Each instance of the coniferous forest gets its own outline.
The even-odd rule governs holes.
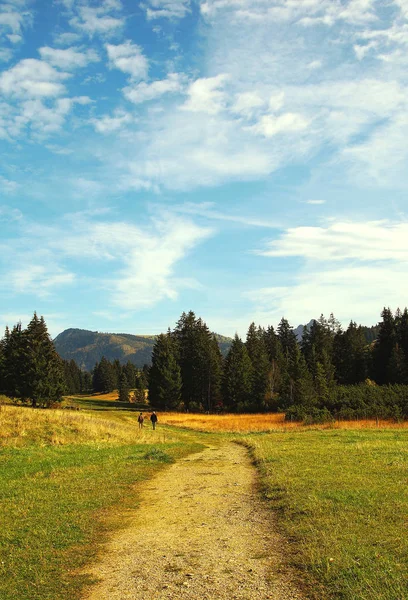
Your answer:
[[[74,360],[64,361],[57,354],[43,318],[35,315],[25,330],[18,323],[10,331],[7,327],[0,345],[0,392],[36,406],[49,406],[61,400],[63,394],[119,391],[119,400],[126,401],[129,397],[129,390],[136,390],[144,400],[144,389],[148,388],[150,405],[160,410],[173,410],[219,412],[250,412],[285,411],[287,419],[317,422],[340,419],[388,418],[398,420],[408,418],[408,310],[394,312],[384,307],[375,340],[367,339],[367,328],[352,322],[344,330],[332,314],[328,319],[323,316],[304,329],[300,341],[287,320],[283,317],[275,330],[272,326],[262,328],[251,322],[244,341],[236,334],[227,353],[223,358],[217,339],[203,320],[190,311],[182,314],[174,329],[158,336],[153,349],[151,366],[138,369],[130,362],[124,364],[102,358],[90,373],[80,369]]]
[[[287,419],[316,422],[339,418],[344,419],[384,418],[401,419],[408,418],[408,310],[392,312],[389,308],[383,308],[376,341],[368,342],[366,336],[366,329],[353,322],[344,330],[332,314],[327,320],[323,315],[304,330],[300,342],[288,321],[283,317],[276,330],[271,326],[264,328],[251,323],[244,341],[236,334],[227,355],[222,357],[215,338],[205,323],[192,312],[182,314],[173,331],[158,336],[153,350],[152,365],[149,371],[149,396],[151,404],[160,409],[177,409],[193,411],[223,411],[240,412],[285,411]]]

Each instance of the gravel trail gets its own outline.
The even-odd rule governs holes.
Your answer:
[[[87,571],[99,581],[87,591],[82,600],[265,600],[303,600],[304,596],[295,585],[289,571],[283,564],[287,542],[273,530],[272,514],[263,506],[256,489],[256,472],[250,461],[246,449],[231,442],[218,447],[210,447],[201,452],[178,461],[149,481],[141,489],[140,504],[134,511],[128,527],[116,534],[102,549],[100,561]]]

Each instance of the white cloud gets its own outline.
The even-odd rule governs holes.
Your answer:
[[[132,86],[128,86],[123,89],[124,96],[130,101],[136,104],[160,98],[165,94],[172,94],[181,92],[183,88],[183,76],[177,73],[170,73],[166,79],[151,82],[151,83],[142,82]]]
[[[344,149],[341,157],[355,179],[369,186],[386,186],[390,188],[398,187],[407,189],[408,185],[407,173],[408,155],[407,139],[408,131],[408,112],[395,115],[397,116],[380,127],[366,140]]]
[[[5,205],[0,205],[0,222],[8,222],[19,221],[23,216],[20,210],[15,208],[10,207]],[[0,189],[6,193],[11,193],[15,192],[19,185],[16,182],[8,180],[1,176],[0,177]]]
[[[76,97],[72,98],[58,98],[52,106],[46,106],[39,98],[28,100],[20,104],[20,113],[18,118],[20,127],[24,125],[30,125],[30,127],[40,133],[41,137],[57,131],[63,126],[65,119],[72,109],[75,104],[85,105],[90,102],[89,97]]]
[[[124,27],[125,19],[119,15],[122,8],[121,3],[115,0],[103,0],[97,7],[83,6],[78,6],[76,16],[72,17],[69,22],[74,27],[91,36],[98,34],[104,36],[108,36]]]
[[[13,53],[11,49],[7,48],[3,48],[1,49],[0,50],[0,62],[8,62],[12,59],[13,55]]]
[[[285,113],[279,116],[269,115],[263,115],[257,124],[250,129],[256,133],[259,133],[268,138],[281,133],[294,133],[305,130],[309,126],[309,121],[300,114],[292,113]]]
[[[172,206],[172,210],[178,213],[199,216],[211,220],[216,220],[237,223],[249,227],[271,228],[275,229],[280,227],[277,221],[270,221],[266,218],[260,219],[252,216],[235,214],[228,214],[217,209],[215,204],[211,202],[197,203],[192,203],[188,202],[181,205]]]
[[[98,133],[107,134],[117,131],[121,129],[125,126],[132,124],[135,120],[131,114],[120,110],[116,110],[113,117],[107,116],[107,115],[98,119],[90,119],[95,129]]]
[[[21,42],[23,39],[21,35],[17,34],[10,34],[6,36],[12,44],[16,44]]]
[[[306,321],[311,315],[335,313],[338,318],[345,323],[352,318],[358,321],[369,324],[373,314],[379,314],[383,305],[405,306],[408,292],[408,282],[405,275],[408,265],[408,223],[404,221],[396,222],[388,221],[348,222],[335,221],[325,226],[317,227],[296,227],[286,230],[280,238],[269,243],[267,249],[258,253],[272,258],[299,257],[305,259],[301,272],[292,276],[290,285],[260,288],[246,294],[256,306],[258,317],[262,322],[276,320],[283,314],[297,323]]]
[[[325,200],[317,199],[312,199],[304,201],[306,204],[313,205],[321,205],[326,203],[326,201]]]
[[[124,309],[131,310],[149,307],[164,299],[175,300],[178,296],[178,288],[187,284],[190,288],[192,282],[176,277],[174,271],[177,264],[199,243],[208,237],[212,233],[210,229],[200,228],[193,223],[173,217],[169,217],[164,221],[155,221],[155,234],[146,236],[133,246],[125,256],[125,266],[119,274],[112,300],[117,305]]]
[[[95,62],[99,60],[97,53],[93,49],[89,49],[82,51],[80,49],[73,47],[65,49],[58,49],[47,47],[41,47],[39,51],[41,58],[46,62],[57,68],[69,70],[78,68],[82,68],[86,66],[91,62]]]
[[[140,46],[137,45],[128,40],[124,43],[119,45],[106,44],[106,48],[111,68],[116,68],[129,75],[134,79],[143,79],[147,76],[148,68],[148,60],[144,55]]]
[[[207,19],[215,19],[220,12],[232,13],[238,19],[259,22],[267,20],[278,22],[297,22],[305,26],[325,25],[330,27],[339,21],[356,24],[371,22],[376,18],[374,7],[375,0],[301,0],[275,0],[271,3],[271,0],[205,0],[200,3],[201,12]]]
[[[187,91],[188,99],[182,107],[185,110],[196,112],[202,112],[215,115],[226,107],[227,96],[223,88],[228,79],[228,75],[224,74],[220,74],[214,77],[198,79],[191,83]]]
[[[7,71],[3,71],[0,75],[0,90],[3,94],[11,96],[30,97],[53,97],[58,96],[64,93],[66,87],[60,82],[67,78],[68,74],[59,72],[45,62],[35,59],[23,59],[18,63]]]
[[[27,11],[23,9],[19,11],[15,10],[13,6],[9,4],[2,4],[0,8],[0,32],[2,28],[3,29],[14,34],[19,35],[25,25],[28,25],[31,20],[31,14]]]
[[[81,35],[77,33],[73,32],[66,31],[66,32],[59,33],[54,35],[53,38],[55,44],[63,46],[70,46],[79,42],[81,38]]]
[[[16,269],[9,272],[8,277],[9,284],[12,292],[21,294],[34,295],[41,298],[47,297],[51,295],[54,288],[72,284],[75,279],[75,275],[57,266],[46,266],[28,262],[23,268]]]
[[[66,261],[71,258],[83,260],[109,263],[108,273],[101,285],[109,292],[111,304],[127,310],[137,310],[150,307],[165,299],[175,299],[181,287],[198,287],[199,283],[176,273],[182,259],[200,243],[214,233],[210,228],[200,227],[190,220],[168,213],[160,212],[153,217],[151,223],[143,227],[137,226],[130,223],[98,220],[91,221],[89,217],[78,215],[72,221],[72,225],[64,228],[42,227],[34,224],[26,230],[26,243],[35,247],[41,246],[47,254],[46,265],[35,269],[30,268],[21,273],[17,268],[12,284],[13,291],[34,290],[35,286],[39,288],[35,293],[44,295],[52,288],[64,284],[73,283],[75,276],[56,267],[59,261]]]
[[[265,100],[256,92],[246,92],[238,93],[235,97],[235,101],[231,109],[232,112],[246,117],[250,117],[260,108],[265,105]]]
[[[392,260],[408,262],[408,223],[376,221],[368,222],[336,222],[326,227],[298,227],[289,229],[277,240],[269,242],[266,250],[259,251],[259,255],[275,257],[302,257],[309,260],[325,262],[330,261],[342,261],[355,259],[361,261],[379,261]]]
[[[191,4],[190,0],[148,0],[146,4],[142,5],[146,12],[146,16],[148,20],[159,19],[157,18],[179,19],[183,18],[187,13],[191,11],[190,4]]]
[[[245,295],[253,302],[255,313],[251,311],[252,318],[261,323],[277,323],[284,314],[293,325],[308,322],[312,316],[323,314],[328,315],[332,312],[346,326],[351,319],[366,325],[375,325],[375,314],[379,317],[383,306],[404,307],[408,296],[408,282],[405,276],[406,265],[392,265],[338,266],[322,269],[316,265],[300,275],[293,278],[292,285],[281,287],[267,287],[254,290]]]

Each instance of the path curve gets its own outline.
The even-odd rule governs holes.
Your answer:
[[[100,561],[87,571],[99,581],[84,595],[84,600],[265,600],[302,600],[303,596],[293,583],[283,559],[287,542],[273,530],[270,512],[265,509],[256,489],[256,472],[244,447],[230,443],[221,446],[207,448],[203,451],[180,460],[144,484],[140,497],[141,501],[126,529],[118,533],[104,546]]]

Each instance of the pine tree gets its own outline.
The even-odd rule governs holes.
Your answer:
[[[48,333],[46,325],[43,317],[38,318],[35,312],[34,315],[23,334],[24,342],[24,360],[26,368],[23,384],[23,388],[20,392],[20,397],[30,399],[34,407],[38,405],[49,406],[54,403],[61,400],[64,389],[64,377],[62,361],[55,350],[54,345]]]
[[[297,344],[296,334],[295,334],[293,329],[285,318],[282,318],[278,326],[277,331],[278,336],[281,346],[283,354],[291,354]]]
[[[408,367],[405,355],[401,347],[396,343],[391,353],[390,359],[388,364],[387,373],[387,379],[389,383],[394,384],[408,384]]]
[[[251,361],[251,389],[250,400],[247,407],[255,411],[260,410],[264,410],[270,402],[271,398],[268,394],[269,388],[269,375],[270,365],[265,340],[265,333],[261,328],[256,328],[254,322],[249,326],[245,345],[247,349],[248,355]]]
[[[93,389],[95,392],[104,393],[111,392],[115,389],[116,383],[116,376],[111,363],[103,356],[100,362],[96,363],[95,367],[93,371],[93,376],[92,380],[93,384]]]
[[[227,409],[238,412],[244,411],[250,409],[251,405],[252,377],[252,365],[245,345],[236,333],[224,363],[223,388],[223,392],[224,402]]]
[[[25,379],[27,374],[25,356],[26,342],[20,322],[13,327],[11,331],[6,326],[5,335],[2,342],[3,364],[3,390],[6,395],[23,400],[28,400],[24,395],[25,387]]]
[[[125,371],[123,370],[120,378],[119,387],[118,392],[119,390],[119,401],[128,403],[129,401],[129,394],[130,390],[128,381],[126,375]]]
[[[355,322],[351,321],[345,332],[339,330],[336,334],[333,341],[333,358],[335,370],[335,377],[338,383],[343,384],[355,384],[364,381],[367,377],[368,367],[367,362],[367,344],[362,326],[357,326]]]
[[[272,363],[272,361],[277,359],[280,344],[278,337],[275,332],[273,326],[269,326],[266,330],[263,335],[268,356],[270,363]]]
[[[152,357],[152,365],[149,372],[149,401],[152,406],[159,409],[177,409],[181,401],[181,391],[182,385],[180,369],[177,359],[177,348],[171,333],[161,334],[157,337],[153,350]]]
[[[395,321],[391,310],[385,306],[381,314],[382,320],[379,325],[379,330],[377,339],[375,343],[373,355],[373,366],[374,368],[373,377],[377,383],[382,384],[388,383],[389,362],[397,340],[396,341]]]
[[[130,389],[132,389],[136,388],[136,384],[138,375],[138,373],[137,369],[134,364],[129,361],[124,365],[123,369],[126,375],[126,376]]]
[[[207,411],[211,413],[214,409],[218,409],[222,407],[222,390],[223,360],[219,345],[215,335],[212,335],[209,350],[209,362],[210,366],[209,377],[208,400],[207,405]]]
[[[182,399],[186,409],[199,410],[209,410],[215,401],[211,389],[213,388],[215,394],[219,381],[220,366],[215,365],[214,361],[219,361],[219,355],[215,354],[213,337],[209,329],[201,318],[197,319],[193,311],[182,314],[176,326],[173,335],[177,343],[178,353],[178,361],[180,366],[182,382]],[[218,382],[213,380],[218,377]]]

